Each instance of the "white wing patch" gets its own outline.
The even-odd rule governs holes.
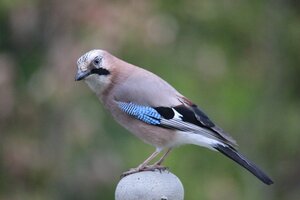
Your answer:
[[[172,109],[174,113],[174,115],[173,119],[183,120],[182,119],[183,115],[182,115],[173,108]]]

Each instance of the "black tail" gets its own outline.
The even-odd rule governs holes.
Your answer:
[[[217,144],[214,148],[225,155],[226,156],[230,158],[245,168],[259,179],[266,184],[269,185],[273,184],[273,181],[261,170],[254,164],[250,162],[235,150],[232,148],[228,146],[218,145]]]

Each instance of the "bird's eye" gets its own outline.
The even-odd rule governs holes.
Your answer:
[[[100,58],[96,58],[93,60],[93,64],[96,66],[100,66],[99,65],[101,61]]]

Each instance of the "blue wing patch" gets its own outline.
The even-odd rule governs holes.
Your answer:
[[[119,108],[126,113],[146,123],[153,125],[158,125],[160,124],[161,116],[155,109],[151,107],[138,105],[130,102],[131,103],[122,102],[118,102]]]

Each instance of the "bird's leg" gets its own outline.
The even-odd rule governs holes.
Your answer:
[[[137,169],[141,170],[145,168],[149,162],[155,158],[160,152],[161,151],[156,151],[152,154],[151,155],[151,156],[147,158],[144,162],[137,167]]]
[[[124,177],[128,175],[142,171],[148,171],[148,168],[146,167],[149,162],[157,156],[157,155],[161,152],[157,150],[149,156],[145,161],[136,168],[133,168],[128,171],[127,171],[123,173],[122,173],[121,177]]]
[[[159,166],[160,166],[164,160],[168,155],[171,151],[172,149],[173,148],[169,148],[166,152],[158,161],[153,164]]]
[[[162,171],[166,170],[168,168],[161,165],[164,160],[170,152],[172,149],[173,148],[169,148],[163,155],[159,160],[152,165],[146,165],[140,170],[143,171],[153,171],[157,169],[157,170]]]

